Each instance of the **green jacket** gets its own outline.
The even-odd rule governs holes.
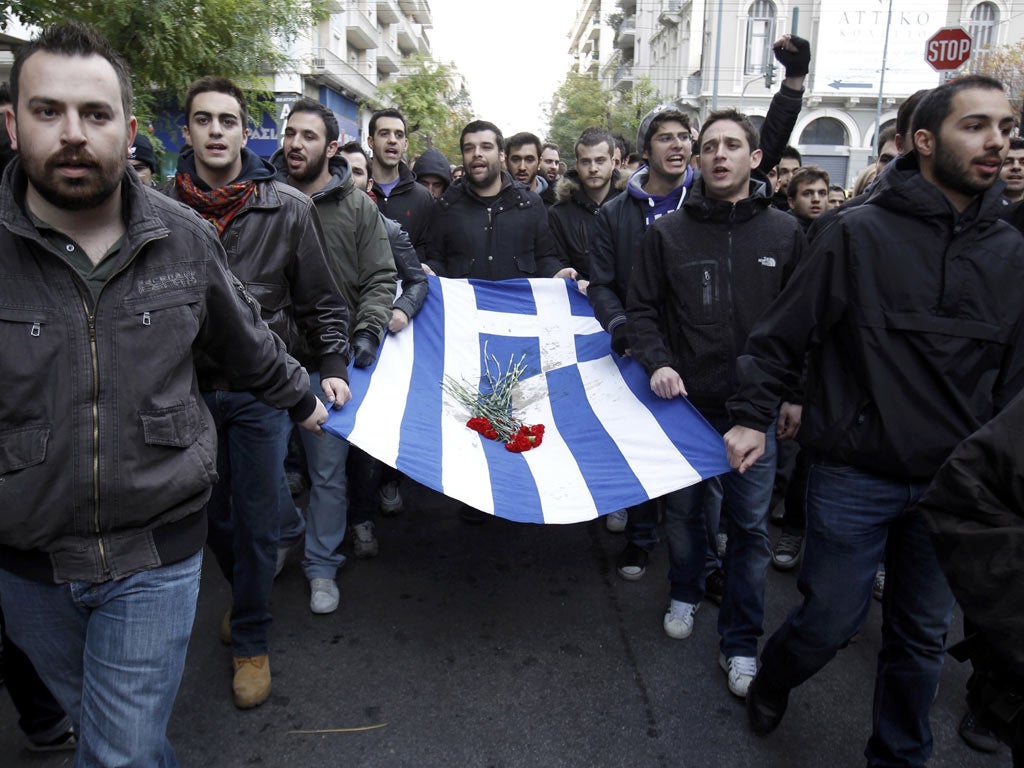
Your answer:
[[[312,196],[323,230],[329,267],[349,307],[350,324],[348,338],[352,339],[359,330],[367,329],[381,341],[389,321],[396,293],[397,275],[387,232],[379,217],[377,207],[368,195],[359,192],[351,178],[350,166],[342,156],[330,158],[331,182]],[[286,163],[281,150],[270,160],[278,170],[280,180],[286,181]]]

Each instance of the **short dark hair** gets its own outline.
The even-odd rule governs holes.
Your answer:
[[[109,41],[91,26],[77,22],[49,25],[38,35],[29,42],[19,47],[15,55],[10,75],[10,101],[16,113],[20,74],[26,60],[32,55],[40,51],[67,57],[85,57],[96,55],[106,60],[115,71],[121,95],[121,101],[126,120],[131,118],[133,109],[133,95],[130,71],[124,58],[114,50]]]
[[[578,150],[580,146],[591,147],[597,146],[603,143],[607,143],[608,147],[609,156],[614,155],[615,140],[612,134],[603,129],[595,127],[590,127],[584,130],[574,145],[574,153],[578,158]]]
[[[829,193],[835,192],[839,192],[843,195],[844,201],[847,197],[847,193],[845,188],[839,185],[831,184],[828,189]]]
[[[795,197],[799,192],[799,186],[806,185],[818,181],[823,181],[828,188],[830,181],[828,173],[822,169],[814,166],[803,166],[794,172],[787,187],[786,192],[788,197]]]
[[[496,142],[499,148],[504,148],[505,142],[501,130],[494,124],[488,121],[482,120],[474,120],[467,124],[460,133],[459,148],[461,152],[464,139],[467,134],[485,131],[493,131],[496,137]]]
[[[545,142],[541,148],[541,153],[549,149],[553,149],[556,152],[560,154],[560,150],[558,145],[551,142]]]
[[[890,125],[882,130],[878,138],[878,143],[877,148],[880,153],[882,147],[887,143],[891,142],[895,143],[895,139],[897,132],[895,125]]]
[[[688,116],[678,109],[673,108],[664,110],[655,115],[647,127],[642,148],[638,148],[645,152],[650,151],[652,137],[663,124],[669,122],[679,122],[686,130],[691,131],[691,125]]]
[[[1024,138],[1018,137],[1011,137],[1009,141],[1009,151],[1017,151],[1024,150]]]
[[[195,97],[203,93],[212,92],[225,94],[231,96],[238,102],[240,109],[240,117],[244,128],[247,124],[248,118],[247,103],[243,92],[234,82],[227,78],[219,76],[205,76],[197,79],[189,86],[185,99],[185,111],[186,123],[190,119],[192,105]]]
[[[370,160],[368,154],[359,142],[354,140],[345,143],[339,148],[339,152],[343,154],[361,154],[366,160],[369,166]]]
[[[506,154],[511,153],[512,148],[516,148],[532,144],[536,147],[538,156],[542,153],[542,143],[537,136],[529,132],[519,132],[509,137],[504,144],[504,149]]]
[[[895,126],[895,133],[900,136],[906,138],[909,130],[913,113],[923,97],[928,93],[930,89],[920,89],[906,99],[898,108]]]
[[[802,155],[795,147],[788,145],[780,152],[779,163],[784,159],[793,159],[797,160],[798,164],[802,166]]]
[[[369,133],[372,137],[375,133],[377,123],[380,118],[392,118],[400,120],[403,126],[403,131],[408,135],[408,128],[406,120],[401,112],[394,108],[385,108],[372,113],[368,126]]]
[[[724,121],[729,121],[737,123],[745,133],[751,153],[759,148],[759,133],[747,116],[732,108],[711,112],[701,128],[694,153],[699,155],[703,137],[710,126],[717,122]]]
[[[968,75],[942,84],[928,92],[921,100],[914,112],[911,122],[911,135],[915,134],[919,130],[927,130],[937,135],[945,118],[949,115],[953,98],[961,91],[972,89],[1005,91],[1003,84],[998,80],[984,75]]]
[[[628,140],[621,134],[612,134],[614,142],[614,146],[620,150],[621,157],[625,159],[630,152]]]
[[[5,81],[0,84],[0,104],[12,104],[11,93],[8,85]]]
[[[318,115],[324,123],[326,139],[328,144],[333,141],[337,141],[340,136],[340,130],[338,122],[332,110],[326,106],[310,98],[304,97],[294,102],[289,116],[302,112],[312,113]]]

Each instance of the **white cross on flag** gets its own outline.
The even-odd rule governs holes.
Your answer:
[[[325,428],[417,481],[477,509],[519,522],[570,523],[588,520],[692,484],[729,470],[721,437],[683,397],[664,401],[651,392],[647,375],[637,362],[614,354],[587,301],[570,281],[549,279],[512,280],[496,282],[430,277],[430,292],[419,314],[401,333],[386,337],[375,366],[350,370],[351,401],[342,409],[332,409]],[[486,439],[465,425],[471,413],[441,387],[447,376],[477,388],[484,368],[486,356],[503,366],[525,356],[526,371],[515,391],[514,415],[527,424],[544,424],[543,444],[524,453],[509,453],[502,442]]]

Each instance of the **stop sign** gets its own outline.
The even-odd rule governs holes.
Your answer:
[[[970,58],[972,43],[971,38],[965,30],[960,27],[947,27],[941,29],[928,39],[926,46],[926,60],[936,71],[945,71],[958,69]]]

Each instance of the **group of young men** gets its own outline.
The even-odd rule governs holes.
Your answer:
[[[312,99],[295,102],[278,152],[268,162],[247,149],[246,98],[228,79],[204,76],[191,85],[185,100],[184,149],[174,179],[159,193],[126,168],[149,158],[136,144],[129,75],[120,56],[86,26],[69,24],[48,29],[16,54],[7,124],[16,155],[0,186],[4,272],[0,308],[8,355],[2,408],[5,514],[0,525],[0,593],[9,636],[23,649],[75,726],[81,764],[176,765],[166,731],[194,618],[203,543],[208,542],[233,592],[221,634],[232,647],[234,701],[241,709],[259,705],[270,695],[269,591],[291,543],[302,542],[312,612],[329,613],[338,606],[339,547],[350,524],[357,555],[377,552],[370,511],[402,504],[396,482],[372,459],[340,439],[313,439],[328,412],[348,401],[347,365],[372,366],[384,334],[402,332],[422,302],[426,284],[419,262],[440,276],[497,280],[519,277],[572,278],[588,296],[616,354],[636,359],[660,398],[686,397],[722,435],[733,471],[626,511],[626,545],[615,566],[623,578],[640,578],[659,539],[659,513],[669,550],[671,591],[662,629],[671,638],[686,639],[705,595],[719,601],[720,665],[759,735],[778,727],[792,692],[847,644],[865,621],[878,563],[886,563],[882,629],[868,765],[924,765],[932,750],[928,713],[938,682],[954,600],[916,503],[957,445],[1006,408],[1024,385],[1024,239],[1010,223],[1000,173],[1024,195],[1024,173],[1010,136],[1015,123],[1000,82],[967,77],[920,95],[895,144],[897,153],[866,196],[830,212],[829,178],[787,151],[811,57],[807,41],[786,35],[773,49],[787,72],[760,131],[734,109],[711,113],[695,135],[688,116],[669,104],[644,117],[636,141],[645,165],[627,176],[615,136],[590,128],[574,145],[575,168],[559,178],[557,148],[476,119],[460,135],[463,175],[455,180],[442,155],[406,165],[407,125],[396,109],[375,113],[367,139],[372,161],[357,143],[340,147],[334,114]],[[798,437],[807,460],[801,603],[758,653],[770,543],[767,530],[779,443]],[[303,514],[296,509],[283,472],[292,423],[300,423],[311,496]],[[719,508],[729,533],[723,559],[716,552]]]

